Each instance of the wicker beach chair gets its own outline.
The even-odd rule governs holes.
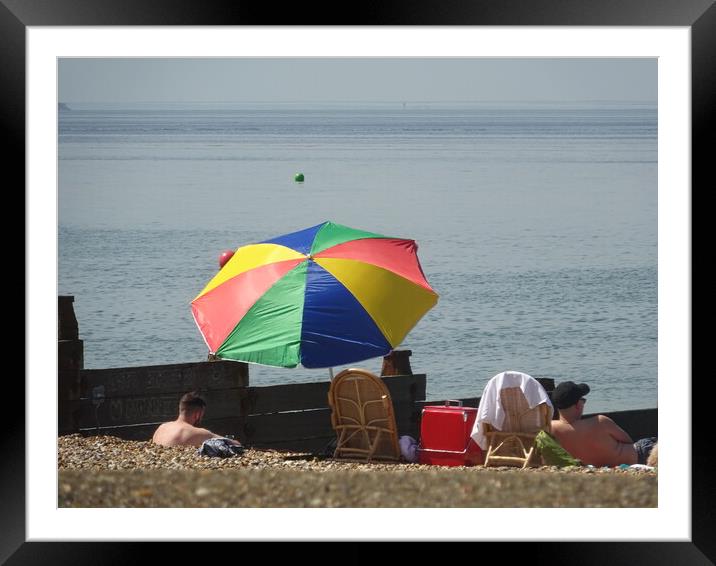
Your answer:
[[[400,457],[397,428],[390,394],[381,380],[368,371],[357,369],[347,369],[335,376],[329,388],[328,399],[332,412],[331,423],[337,435],[337,442],[334,458],[355,459],[366,461],[382,460],[399,461]]]
[[[546,403],[541,403],[531,409],[520,387],[509,387],[500,390],[500,398],[505,414],[504,422],[501,430],[488,423],[484,424],[488,447],[483,466],[512,466],[524,468],[539,465],[538,458],[535,452],[535,439],[540,430],[551,431],[551,411]]]

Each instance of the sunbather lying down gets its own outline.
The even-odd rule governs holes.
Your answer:
[[[650,453],[656,444],[657,438],[646,438],[634,442],[626,431],[621,428],[611,419],[603,414],[585,419],[581,418],[586,401],[584,397],[590,390],[588,385],[568,381],[558,384],[553,393],[553,403],[560,413],[559,420],[551,421],[551,433],[571,455],[586,464],[597,466],[618,466],[622,464],[646,464]]]
[[[198,428],[206,409],[206,403],[195,391],[184,395],[181,399],[179,405],[179,414],[176,420],[161,424],[154,433],[152,441],[157,444],[165,446],[179,446],[183,445],[201,447],[205,440],[222,437],[204,428]],[[232,445],[241,446],[237,440],[229,440]]]

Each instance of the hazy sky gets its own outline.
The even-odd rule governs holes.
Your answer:
[[[657,102],[657,59],[577,59],[381,58],[227,58],[223,59],[141,58],[127,59],[79,58],[59,60],[59,100],[66,103],[123,102],[322,102],[439,101],[462,102],[500,101],[587,101],[591,100]]]

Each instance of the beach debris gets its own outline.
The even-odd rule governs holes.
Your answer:
[[[634,464],[630,466],[628,466],[628,469],[640,471],[652,471],[656,468],[655,467],[647,465],[641,464]]]
[[[304,174],[302,173],[296,173],[294,176],[294,181],[298,183],[303,183],[304,181]]]

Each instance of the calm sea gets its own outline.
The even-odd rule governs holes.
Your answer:
[[[87,368],[97,368],[204,361],[208,350],[190,314],[190,302],[216,272],[220,252],[328,221],[417,241],[423,270],[441,300],[415,327],[400,348],[412,350],[412,371],[427,374],[428,400],[478,396],[491,376],[509,368],[542,377],[590,383],[587,412],[657,407],[657,112],[655,106],[628,104],[574,105],[463,105],[407,103],[362,105],[137,105],[128,107],[73,105],[59,117],[59,294],[73,294]],[[327,380],[328,370],[282,369],[251,365],[250,378],[253,385]],[[379,373],[382,358],[354,364]],[[292,181],[298,171],[306,175],[303,185]]]

